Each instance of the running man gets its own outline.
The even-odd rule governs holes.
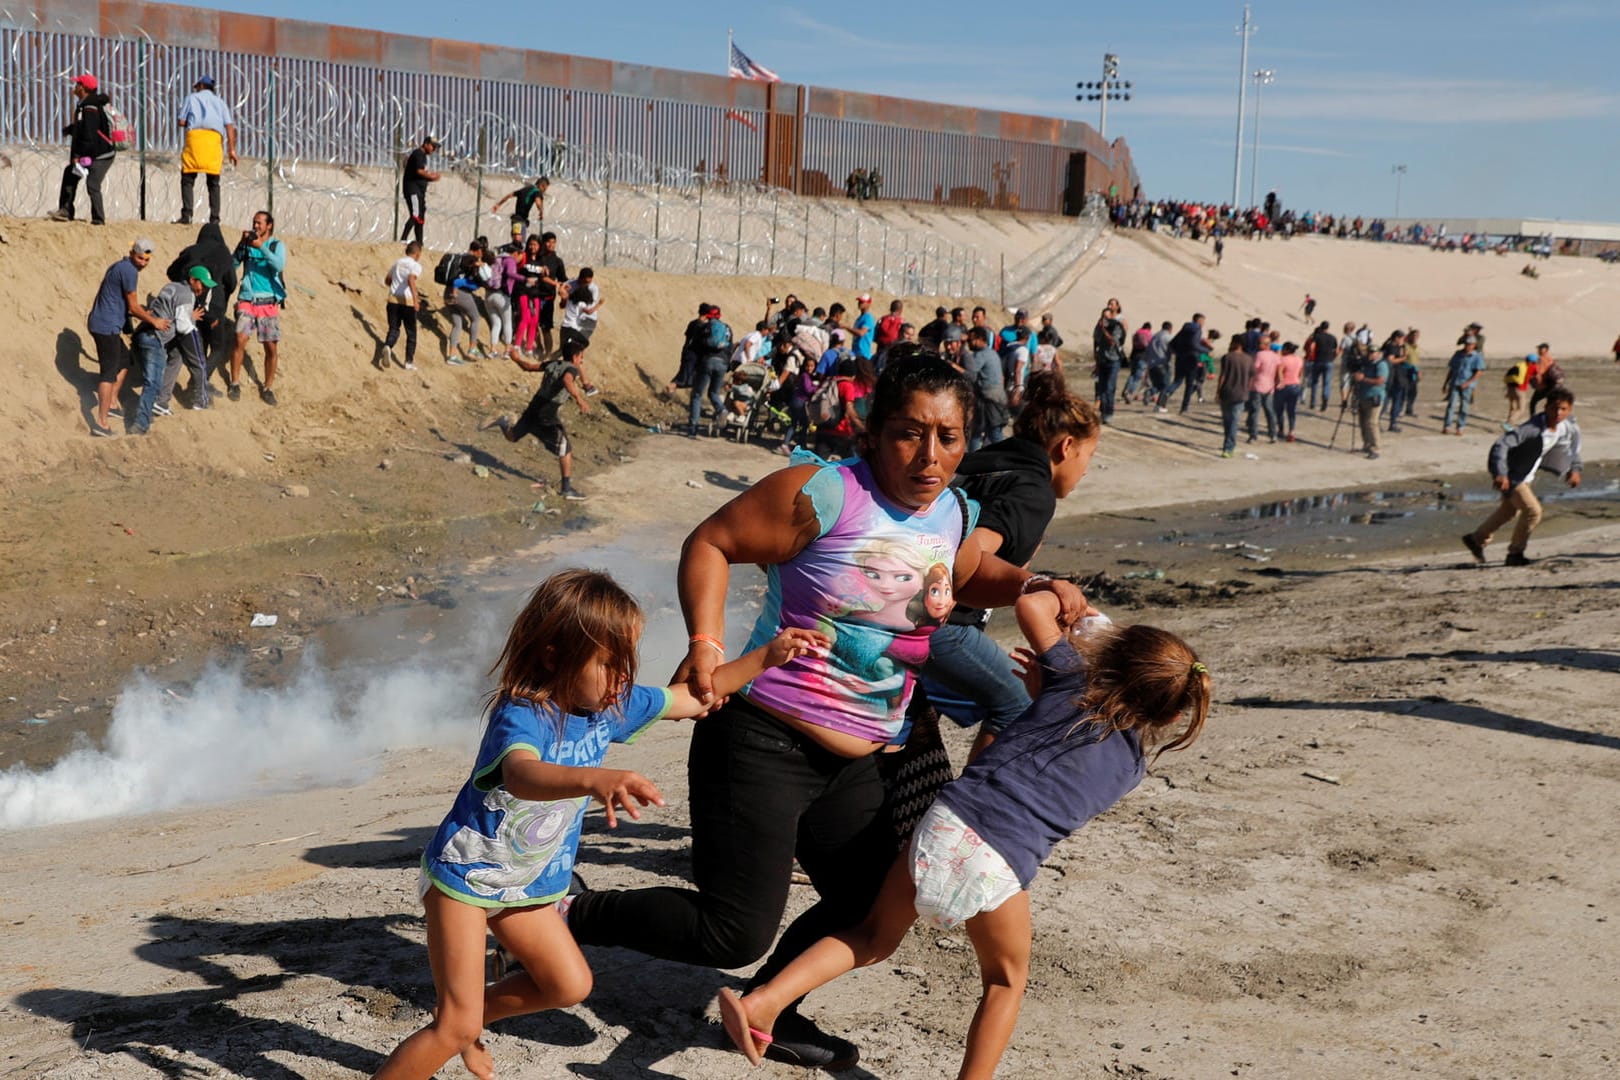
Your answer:
[[[1580,431],[1572,415],[1575,399],[1574,393],[1561,385],[1549,391],[1544,412],[1497,439],[1487,460],[1493,486],[1501,495],[1500,505],[1478,528],[1461,539],[1479,564],[1486,564],[1485,549],[1498,529],[1516,519],[1504,565],[1523,566],[1531,563],[1525,554],[1528,539],[1541,520],[1542,509],[1530,486],[1541,468],[1559,474],[1572,489],[1580,485],[1582,465]]]
[[[515,422],[506,414],[494,421],[508,442],[516,443],[527,435],[532,435],[549,451],[559,458],[562,497],[570,501],[583,501],[588,497],[573,487],[571,478],[573,463],[571,443],[560,414],[564,394],[572,397],[582,413],[588,415],[590,408],[582,391],[584,376],[579,364],[589,341],[574,338],[564,342],[560,357],[542,363],[526,359],[514,349],[509,355],[515,364],[527,371],[544,373],[540,385],[524,412]]]

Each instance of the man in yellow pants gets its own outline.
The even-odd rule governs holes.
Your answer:
[[[193,92],[184,99],[177,121],[185,131],[181,163],[181,214],[177,223],[189,225],[192,221],[196,177],[200,172],[206,176],[210,207],[210,223],[219,224],[221,205],[220,176],[226,157],[234,167],[237,163],[235,126],[229,106],[215,92],[215,79],[205,74],[194,85]]]

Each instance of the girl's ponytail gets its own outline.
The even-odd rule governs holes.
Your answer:
[[[1206,666],[1180,637],[1166,630],[1141,625],[1109,627],[1087,635],[1074,643],[1086,661],[1086,689],[1080,703],[1086,722],[1109,731],[1136,731],[1144,747],[1158,746],[1155,758],[1166,751],[1183,749],[1197,739],[1207,719],[1212,695],[1212,682]],[[1169,737],[1185,715],[1185,727]]]

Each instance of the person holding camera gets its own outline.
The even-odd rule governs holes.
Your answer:
[[[240,374],[249,337],[255,337],[264,348],[264,371],[260,387],[260,398],[267,406],[276,406],[277,398],[272,388],[276,376],[280,335],[279,319],[286,296],[283,274],[289,254],[284,243],[274,237],[274,219],[267,209],[254,214],[251,227],[243,232],[233,256],[235,264],[240,267],[240,285],[236,315],[236,339],[230,362],[230,377],[227,392],[228,399],[234,403],[240,400]]]

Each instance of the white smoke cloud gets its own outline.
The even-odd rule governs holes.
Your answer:
[[[0,830],[151,811],[355,781],[375,771],[382,751],[409,746],[475,746],[481,673],[473,664],[392,666],[340,689],[315,660],[309,659],[286,685],[270,688],[249,686],[240,667],[212,667],[191,685],[171,691],[140,675],[119,698],[102,747],[80,747],[47,768],[36,772],[18,765],[0,774]]]
[[[483,593],[478,609],[457,611],[459,632],[440,634],[439,642],[453,641],[453,651],[431,652],[415,644],[409,657],[331,670],[313,647],[306,650],[290,679],[277,686],[255,686],[240,666],[214,665],[190,685],[167,687],[142,674],[133,677],[117,703],[102,746],[83,746],[37,772],[19,764],[0,773],[0,830],[121,816],[355,782],[375,773],[385,751],[424,746],[466,749],[469,765],[482,729],[480,707],[490,684],[487,670],[498,654],[509,623],[525,595]],[[641,644],[639,682],[660,684],[685,652],[685,633],[676,599],[673,549],[664,537],[636,537],[565,560],[568,564],[604,566],[641,602],[648,620]],[[739,649],[757,612],[758,574],[748,568],[733,568],[728,640]],[[392,645],[395,634],[360,617],[343,628],[348,641],[381,638],[372,645]],[[561,567],[558,562],[535,573],[532,582]]]

